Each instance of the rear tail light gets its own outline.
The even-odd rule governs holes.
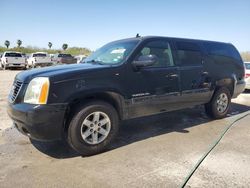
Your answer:
[[[250,77],[250,73],[246,73],[245,75],[245,79],[246,78]]]

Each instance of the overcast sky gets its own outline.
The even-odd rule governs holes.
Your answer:
[[[12,47],[16,45],[16,40],[21,38],[24,46],[30,45],[40,47],[46,47],[50,40],[53,44],[53,48],[61,48],[62,43],[68,43],[70,47],[74,46],[87,47],[93,50],[108,42],[123,38],[133,37],[138,33],[143,36],[150,35],[154,35],[176,37],[182,37],[221,41],[233,43],[240,51],[250,51],[250,0],[171,0],[156,0],[152,1],[148,0],[82,0],[69,0],[65,1],[61,0],[43,0],[37,1],[33,0],[0,0],[0,16],[1,20],[0,27],[0,45],[3,46],[5,40],[9,40]]]

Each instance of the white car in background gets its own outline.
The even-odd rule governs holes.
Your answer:
[[[44,66],[48,66],[53,64],[51,57],[47,54],[49,53],[43,52],[35,52],[37,53],[32,53],[28,59],[27,60],[28,63],[27,68],[31,67],[34,68],[39,66],[43,67]]]
[[[245,89],[249,89],[250,91],[250,62],[245,62],[245,77],[246,85]]]
[[[77,59],[77,64],[81,63],[87,56],[85,55],[79,55],[77,56],[74,57]]]
[[[18,52],[10,51],[6,51],[6,53],[5,51],[1,57],[1,61],[0,62],[1,64],[1,68],[5,70],[5,69],[12,68],[21,68],[26,69],[26,58],[22,56],[22,54]]]

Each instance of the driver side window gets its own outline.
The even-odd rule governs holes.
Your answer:
[[[157,56],[158,60],[155,64],[150,67],[163,67],[174,66],[174,65],[171,48],[169,43],[165,41],[159,40],[155,41],[152,41],[145,44],[145,45],[137,56],[136,59],[137,61],[140,56],[149,55],[153,55]]]

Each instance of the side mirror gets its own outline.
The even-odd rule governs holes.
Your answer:
[[[155,64],[156,63],[158,59],[157,56],[153,55],[143,55],[139,57],[138,60],[133,61],[133,65],[138,68],[143,67],[151,66]]]

